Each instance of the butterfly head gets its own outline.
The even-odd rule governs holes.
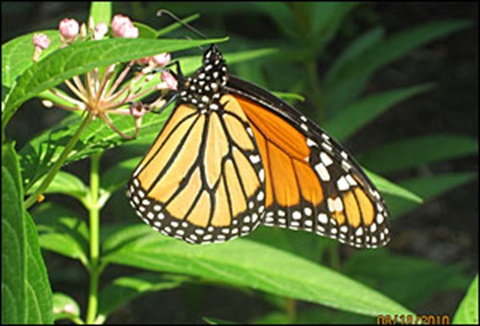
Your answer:
[[[216,45],[212,45],[206,52],[203,59],[203,65],[190,77],[186,81],[180,91],[180,100],[184,103],[189,104],[201,110],[207,109],[215,109],[220,106],[219,100],[225,92],[225,88],[228,80],[228,73],[226,64],[221,53]]]
[[[203,59],[203,64],[206,65],[207,65],[218,60],[224,61],[222,53],[221,53],[216,44],[212,44],[209,48],[204,54]]]

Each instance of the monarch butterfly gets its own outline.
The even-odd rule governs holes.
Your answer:
[[[225,60],[216,45],[211,45],[203,57],[203,65],[189,78],[178,75],[179,88],[175,94],[176,106],[162,130],[131,176],[127,189],[130,202],[142,220],[161,233],[195,244],[221,242],[251,233],[259,224],[314,232],[358,248],[372,248],[385,245],[389,241],[388,212],[383,198],[346,149],[334,140],[317,125],[289,104],[263,89],[229,74]]]

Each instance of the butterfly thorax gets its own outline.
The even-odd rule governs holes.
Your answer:
[[[190,105],[205,113],[221,109],[222,105],[219,100],[226,92],[225,88],[228,80],[227,67],[221,53],[215,45],[212,45],[205,54],[203,60],[203,65],[190,77],[186,79],[185,83],[181,85],[179,99],[180,103]]]

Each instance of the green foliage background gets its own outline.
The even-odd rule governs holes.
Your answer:
[[[445,88],[444,76],[421,68],[432,60],[456,65],[449,42],[460,37],[470,40],[477,21],[470,19],[468,5],[478,12],[478,5],[409,4],[343,3],[138,3],[93,4],[91,11],[98,20],[116,13],[127,14],[140,25],[140,40],[107,40],[93,44],[78,44],[53,52],[59,44],[54,29],[62,17],[74,17],[85,22],[90,8],[64,3],[56,9],[43,4],[3,2],[2,18],[11,20],[29,11],[41,13],[30,25],[2,29],[2,273],[2,323],[46,323],[65,318],[78,322],[91,310],[88,285],[92,273],[101,273],[97,321],[141,323],[203,322],[300,323],[374,323],[378,315],[448,314],[456,323],[478,323],[478,276],[467,291],[478,270],[478,232],[478,203],[472,185],[477,178],[478,127],[472,123],[478,115],[478,94],[468,82],[461,87]],[[45,90],[94,67],[170,50],[180,60],[184,73],[189,74],[199,65],[203,40],[189,41],[184,37],[198,38],[184,29],[172,29],[169,19],[155,17],[156,10],[166,8],[183,18],[190,16],[191,24],[219,43],[234,73],[285,97],[349,147],[386,197],[393,219],[394,240],[386,249],[357,251],[308,233],[260,227],[251,236],[220,245],[194,247],[154,233],[135,217],[125,198],[124,185],[133,168],[158,133],[170,110],[159,116],[147,116],[138,139],[126,142],[97,119],[85,129],[65,165],[46,192],[47,200],[27,211],[23,205],[23,194],[32,194],[79,126],[80,117],[39,107],[35,96],[46,97]],[[103,153],[99,175],[101,212],[101,259],[98,265],[92,263],[89,252],[91,237],[87,211],[92,211],[91,162],[99,163],[99,153]],[[41,61],[32,66],[31,32],[45,29],[54,42]],[[470,76],[472,67],[465,63],[451,78]],[[113,121],[127,134],[133,125],[121,117]],[[445,296],[454,298],[454,303],[444,303]],[[469,47],[478,46],[478,35]]]

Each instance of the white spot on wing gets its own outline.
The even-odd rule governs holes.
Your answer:
[[[330,175],[327,169],[323,163],[320,163],[315,166],[315,169],[320,177],[322,181],[329,181],[330,179]]]
[[[327,167],[331,165],[333,162],[329,155],[322,151],[320,154],[320,158],[325,166]]]
[[[335,200],[331,198],[328,198],[327,203],[328,208],[330,212],[335,212],[336,209],[335,204]]]
[[[323,224],[326,224],[328,222],[328,218],[326,214],[322,213],[321,212],[318,216],[318,221]]]
[[[309,138],[308,137],[306,142],[308,147],[318,146],[317,143]]]
[[[321,145],[324,149],[331,153],[333,152],[333,150],[332,146],[326,143],[327,142],[322,142]]]
[[[341,197],[337,197],[335,200],[335,209],[338,213],[339,212],[343,211],[343,203],[341,199]]]
[[[384,222],[384,218],[382,214],[377,214],[376,218],[376,222],[380,225]]]
[[[349,189],[349,185],[345,177],[343,176],[342,176],[337,180],[337,184],[338,190],[343,191],[345,191]]]
[[[357,184],[357,183],[353,177],[349,174],[347,174],[346,177],[346,179],[350,186],[356,186]]]
[[[349,171],[351,168],[352,167],[347,161],[343,160],[342,160],[341,164],[344,169],[344,170]]]
[[[264,182],[265,178],[265,173],[263,169],[261,169],[258,174],[259,178],[260,181],[263,182]]]
[[[295,220],[299,220],[303,217],[302,216],[301,212],[297,211],[295,211],[294,213],[293,211],[292,218]]]
[[[264,198],[264,192],[262,191],[260,191],[257,196],[257,201],[262,201]]]
[[[254,164],[256,164],[260,162],[260,156],[258,155],[250,155],[249,157],[250,161]]]

